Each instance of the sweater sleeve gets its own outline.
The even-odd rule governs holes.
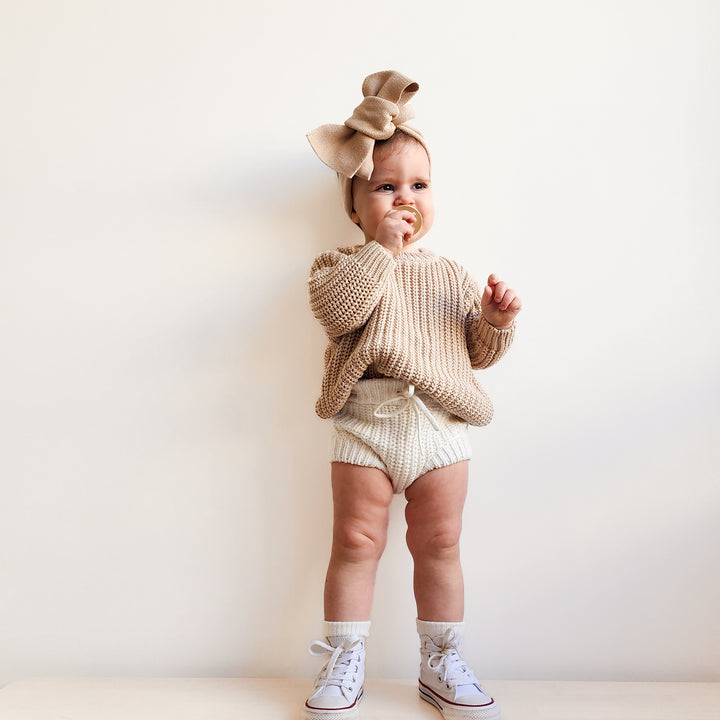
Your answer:
[[[468,277],[468,285],[466,298],[469,308],[466,318],[466,334],[468,351],[473,369],[484,369],[490,367],[499,361],[505,354],[513,342],[515,331],[515,324],[506,329],[497,329],[487,321],[482,314],[481,307],[481,294],[476,282]]]
[[[308,283],[311,310],[331,338],[337,338],[365,324],[381,298],[394,265],[394,258],[377,243],[373,240],[351,255],[339,251],[325,252],[318,256],[312,266]]]

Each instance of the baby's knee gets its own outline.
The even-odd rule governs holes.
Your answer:
[[[414,558],[433,558],[442,559],[453,558],[459,555],[459,546],[461,530],[461,525],[449,522],[444,524],[413,526],[409,525],[406,537],[407,545]]]
[[[335,529],[333,540],[333,553],[349,562],[362,562],[372,560],[380,560],[386,544],[386,532],[381,528],[362,528],[342,525]]]

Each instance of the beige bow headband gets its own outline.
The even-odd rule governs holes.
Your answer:
[[[344,125],[329,124],[321,126],[307,135],[312,148],[323,162],[338,173],[341,183],[345,210],[349,217],[352,212],[352,177],[357,176],[369,180],[373,170],[373,152],[376,141],[390,139],[397,129],[416,139],[427,150],[423,136],[419,131],[407,125],[406,121],[414,117],[409,101],[419,89],[418,83],[395,71],[383,71],[367,76],[362,87],[364,99]]]

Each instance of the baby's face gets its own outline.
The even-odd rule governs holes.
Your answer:
[[[353,206],[352,220],[359,224],[365,235],[367,241],[374,240],[378,225],[388,212],[401,205],[410,205],[419,210],[423,218],[422,229],[412,238],[413,243],[429,231],[434,221],[434,204],[430,182],[430,165],[428,156],[424,148],[417,142],[403,144],[386,155],[376,152],[373,157],[374,167],[370,180],[355,177],[353,184]]]

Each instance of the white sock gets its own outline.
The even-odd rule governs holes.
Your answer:
[[[369,636],[370,626],[370,621],[324,621],[323,632],[332,646],[336,647],[349,638],[359,636],[365,638]]]
[[[455,633],[458,640],[458,647],[464,633],[464,622],[445,622],[425,621],[417,619],[417,630],[419,635],[427,635],[432,638],[436,638],[443,635],[447,630],[452,629]]]

